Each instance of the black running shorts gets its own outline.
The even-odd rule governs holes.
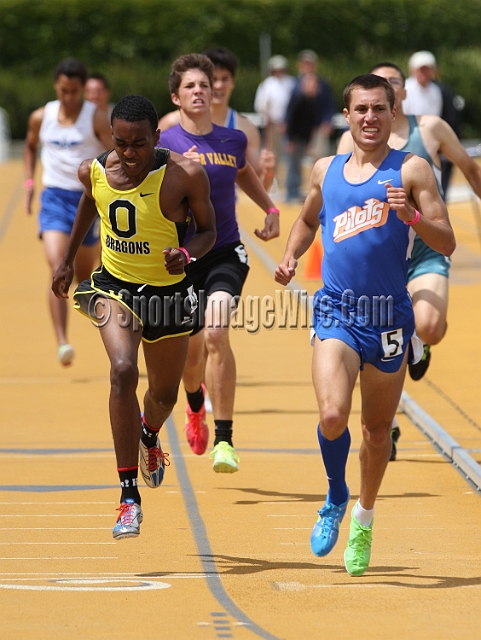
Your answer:
[[[125,313],[125,318],[119,318],[119,322],[133,323],[134,329],[142,330],[142,339],[147,342],[155,342],[164,338],[190,334],[197,319],[197,300],[192,283],[187,275],[181,282],[172,285],[160,287],[144,284],[127,282],[117,279],[102,266],[92,274],[91,278],[80,283],[73,295],[75,308],[93,320],[97,326],[102,326],[109,322],[110,306],[104,303],[105,298],[115,299],[132,313]]]
[[[230,294],[235,298],[240,296],[249,271],[249,258],[243,243],[237,242],[210,251],[206,255],[187,266],[186,272],[192,282],[199,301],[199,310],[192,334],[198,333],[204,326],[204,314],[208,296],[217,291],[224,291]]]

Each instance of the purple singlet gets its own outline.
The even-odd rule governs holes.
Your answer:
[[[218,248],[240,240],[235,208],[235,182],[238,170],[245,166],[247,141],[245,134],[241,131],[213,125],[213,131],[206,135],[196,135],[188,133],[179,124],[161,133],[159,146],[167,148],[178,153],[182,154],[195,145],[200,156],[202,165],[208,174],[211,187],[211,193],[210,197],[216,216],[217,239],[213,248]],[[186,240],[193,235],[193,224],[191,224],[187,233]]]

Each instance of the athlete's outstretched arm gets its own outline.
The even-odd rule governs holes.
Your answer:
[[[263,230],[256,229],[255,233],[258,238],[266,241],[279,236],[280,231],[279,224],[279,214],[275,213],[267,213],[268,209],[276,209],[275,206],[249,162],[246,162],[245,166],[238,171],[236,182],[243,191],[262,209],[266,212],[265,226]]]
[[[97,108],[94,114],[93,122],[94,130],[96,136],[99,140],[104,150],[108,150],[113,148],[112,132],[110,122],[107,114],[104,110]]]
[[[298,264],[298,260],[307,250],[315,238],[319,228],[319,213],[323,207],[322,186],[325,173],[333,157],[321,158],[316,162],[312,171],[310,180],[309,191],[301,211],[292,228],[288,239],[285,254],[275,272],[275,280],[281,284],[287,285],[294,276]]]
[[[66,252],[59,267],[54,275],[52,285],[52,289],[55,295],[59,298],[68,298],[68,291],[74,276],[74,269],[73,265],[76,254],[82,243],[88,231],[96,218],[98,214],[96,206],[93,198],[90,177],[90,167],[92,159],[83,161],[79,168],[78,175],[80,180],[84,186],[85,190],[79,202],[75,219]]]
[[[453,130],[447,122],[436,116],[424,116],[422,120],[425,120],[431,134],[435,139],[439,141],[439,152],[445,156],[462,171],[477,196],[481,198],[481,167],[474,158],[470,157]]]
[[[174,126],[180,122],[180,114],[179,110],[175,110],[166,114],[159,119],[158,126],[161,132],[166,130]]]
[[[273,153],[265,149],[261,150],[261,138],[258,128],[246,117],[239,114],[239,129],[246,134],[248,142],[246,152],[246,158],[253,168],[255,172],[259,177],[266,191],[269,189],[272,184],[275,173],[275,169],[276,159]]]
[[[39,143],[39,134],[44,112],[44,106],[33,112],[29,118],[28,127],[24,149],[23,157],[25,177],[26,181],[25,186],[25,207],[28,214],[32,214],[32,204],[34,192],[34,179],[37,156],[37,152]]]

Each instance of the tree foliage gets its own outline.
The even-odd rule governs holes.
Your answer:
[[[321,70],[332,81],[337,97],[346,82],[379,60],[392,59],[405,67],[408,56],[415,50],[426,49],[435,52],[443,73],[443,79],[467,99],[466,117],[472,129],[481,132],[480,101],[476,91],[480,54],[478,46],[481,27],[481,0],[464,0],[458,3],[448,0],[260,0],[120,0],[100,3],[95,0],[0,0],[1,15],[0,26],[0,103],[9,112],[15,137],[24,135],[27,113],[52,97],[52,70],[62,58],[74,55],[84,60],[90,69],[103,71],[111,79],[115,99],[127,92],[143,93],[152,99],[161,112],[170,108],[166,79],[172,59],[184,53],[202,50],[210,46],[226,46],[239,57],[240,67],[234,102],[241,109],[250,110],[256,85],[261,80],[259,62],[259,38],[262,33],[270,34],[273,53],[282,53],[291,60],[294,73],[296,52],[307,47],[319,53]]]

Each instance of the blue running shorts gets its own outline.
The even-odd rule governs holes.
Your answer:
[[[411,299],[407,291],[399,298],[385,297],[376,297],[371,299],[366,296],[356,299],[348,289],[341,295],[322,288],[314,294],[311,340],[313,345],[315,334],[321,340],[333,338],[343,341],[359,354],[361,371],[367,363],[386,373],[397,372],[401,366],[406,349],[410,349],[409,361],[414,362],[419,359],[423,345],[414,332],[414,316]]]
[[[410,262],[408,269],[408,282],[419,276],[432,273],[444,276],[449,278],[449,271],[451,264],[451,259],[432,249],[418,236],[416,236]]]
[[[82,195],[83,191],[72,191],[53,187],[49,187],[44,189],[41,195],[41,208],[39,214],[39,234],[41,238],[45,231],[59,231],[70,235],[71,233],[79,202]],[[99,226],[100,220],[98,217],[90,228],[82,244],[86,246],[90,246],[96,244],[99,240]]]

